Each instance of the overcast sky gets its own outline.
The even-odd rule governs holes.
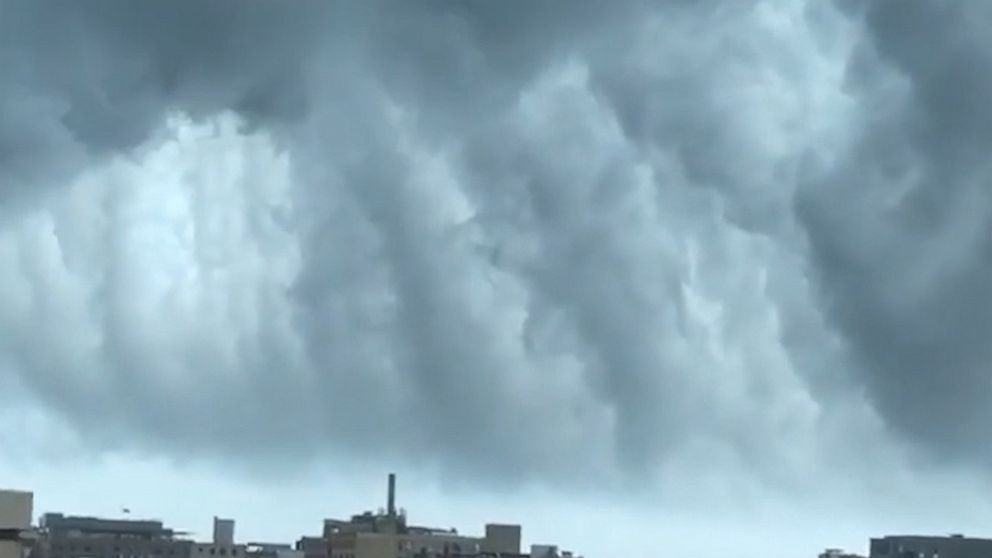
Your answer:
[[[528,542],[557,542],[597,558],[665,554],[705,558],[734,549],[737,556],[809,557],[829,545],[865,551],[868,536],[896,532],[992,534],[992,342],[992,73],[992,3],[984,0],[770,0],[470,1],[0,0],[0,485],[35,490],[40,511],[116,514],[124,506],[208,537],[212,514],[235,516],[240,538],[290,540],[319,531],[321,518],[380,507],[385,472],[400,472],[400,500],[415,521],[479,532],[484,521],[521,521]]]

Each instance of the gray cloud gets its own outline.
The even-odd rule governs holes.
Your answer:
[[[863,13],[865,40],[851,66],[849,90],[858,95],[862,122],[861,136],[843,161],[807,185],[797,207],[810,239],[824,306],[856,356],[851,365],[890,426],[940,457],[989,459],[982,441],[991,385],[986,365],[992,356],[984,339],[992,320],[990,301],[988,164],[990,113],[984,101],[990,91],[990,80],[976,69],[988,64],[992,47],[988,35],[991,11],[982,3],[875,2]]]
[[[470,477],[605,482],[710,470],[742,472],[769,486],[799,488],[823,468],[847,466],[852,455],[881,455],[877,419],[929,447],[973,442],[980,423],[984,267],[975,254],[985,231],[981,183],[982,120],[949,110],[980,111],[978,100],[952,87],[947,72],[986,52],[977,32],[917,53],[913,30],[946,36],[963,12],[928,13],[924,4],[893,15],[889,4],[843,14],[822,3],[707,2],[623,3],[249,3],[18,2],[0,2],[0,68],[7,77],[0,98],[0,201],[12,208],[0,228],[0,324],[6,377],[17,382],[99,448],[130,447],[169,455],[252,456],[275,463],[346,455],[413,462]],[[183,165],[179,182],[149,185],[148,170]],[[913,188],[899,210],[883,209],[906,182]],[[855,31],[864,34],[848,65]],[[967,315],[975,327],[954,328]]]
[[[28,2],[5,0],[0,6],[3,15],[0,65],[6,78],[0,94],[0,112],[4,117],[0,126],[1,194],[8,204],[11,188],[32,189],[47,181],[63,179],[99,157],[139,147],[159,127],[167,110],[182,110],[194,116],[206,116],[223,109],[234,109],[251,120],[299,117],[305,108],[301,68],[323,21],[332,21],[325,6],[315,2],[298,2],[291,11],[271,4],[256,4],[232,10],[230,3],[181,1],[145,6],[110,0],[90,5],[54,0]]]

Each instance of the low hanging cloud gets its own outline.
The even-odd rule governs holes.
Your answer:
[[[851,61],[848,88],[857,98],[863,115],[857,137],[842,160],[806,183],[795,207],[810,237],[810,261],[817,274],[823,309],[853,350],[850,365],[891,428],[943,458],[989,460],[983,440],[992,386],[988,365],[992,354],[984,338],[992,325],[992,270],[990,263],[990,166],[986,163],[992,114],[984,100],[992,90],[992,81],[979,70],[992,58],[992,41],[988,34],[992,11],[985,3],[875,2],[860,8],[865,40]]]
[[[874,2],[869,7],[817,2],[373,2],[367,3],[75,2],[3,0],[0,4],[0,216],[0,380],[21,388],[96,449],[125,448],[179,456],[327,459],[342,455],[414,462],[471,477],[584,481],[659,478],[670,472],[727,468],[779,487],[808,481],[820,467],[846,467],[853,455],[877,456],[904,443],[969,462],[988,458],[978,442],[986,417],[987,239],[984,78],[973,70],[992,53],[982,34],[990,12],[972,3]]]

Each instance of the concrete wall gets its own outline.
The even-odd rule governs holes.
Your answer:
[[[0,558],[23,558],[22,553],[22,544],[12,541],[0,540]]]
[[[296,543],[296,549],[304,552],[304,558],[328,558],[328,541],[321,537],[303,537]]]
[[[520,554],[521,538],[521,527],[518,525],[486,524],[485,529],[485,537],[481,544],[481,550],[487,552],[492,552],[516,554]]]
[[[531,558],[559,558],[559,554],[557,546],[547,545],[531,545],[531,553],[530,551]]]
[[[235,521],[232,519],[224,519],[215,517],[213,527],[213,543],[217,545],[223,545],[230,546],[234,545],[235,525]]]
[[[397,546],[397,540],[395,535],[363,534],[357,538],[354,558],[394,558],[398,555]]]
[[[0,532],[4,532],[0,544],[0,558],[24,558],[26,552],[25,547],[20,539],[21,533],[30,529],[33,511],[33,494],[29,492],[6,490],[0,490]]]
[[[14,491],[8,490],[0,490],[0,529],[27,529],[31,526],[33,503],[33,494],[29,492]]]

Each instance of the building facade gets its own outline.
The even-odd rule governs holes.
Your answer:
[[[328,558],[329,554],[327,540],[323,537],[314,537],[304,536],[297,541],[295,549],[303,553],[304,558]]]
[[[229,544],[219,544],[214,542],[208,543],[200,543],[188,541],[177,541],[181,543],[191,542],[189,558],[242,558],[248,555],[245,545]]]
[[[441,529],[408,525],[405,513],[397,510],[395,503],[396,479],[391,473],[388,478],[387,505],[384,511],[374,514],[370,512],[352,516],[350,520],[339,520],[329,519],[324,521],[324,536],[328,558],[425,558],[467,556],[479,556],[486,552],[508,556],[520,555],[520,527],[516,525],[487,525],[485,537],[476,537],[463,535],[452,529]]]
[[[521,542],[521,527],[517,525],[493,524],[487,524],[485,527],[485,535],[481,543],[481,551],[488,553],[509,555],[520,552]]]
[[[68,516],[58,513],[47,513],[41,518],[36,558],[193,558],[194,543],[188,540],[178,539],[174,530],[165,527],[160,521],[140,520],[105,519],[92,517]]]
[[[231,519],[223,519],[215,516],[213,522],[213,544],[218,545],[234,546],[235,538],[235,520]]]
[[[33,493],[24,491],[0,490],[0,558],[25,558],[30,550],[33,537],[31,526],[31,520],[33,511]]]
[[[210,543],[195,542],[191,548],[190,558],[242,558],[248,555],[245,545],[235,544],[235,521],[231,519],[223,519],[215,516],[213,522],[213,539]]]

